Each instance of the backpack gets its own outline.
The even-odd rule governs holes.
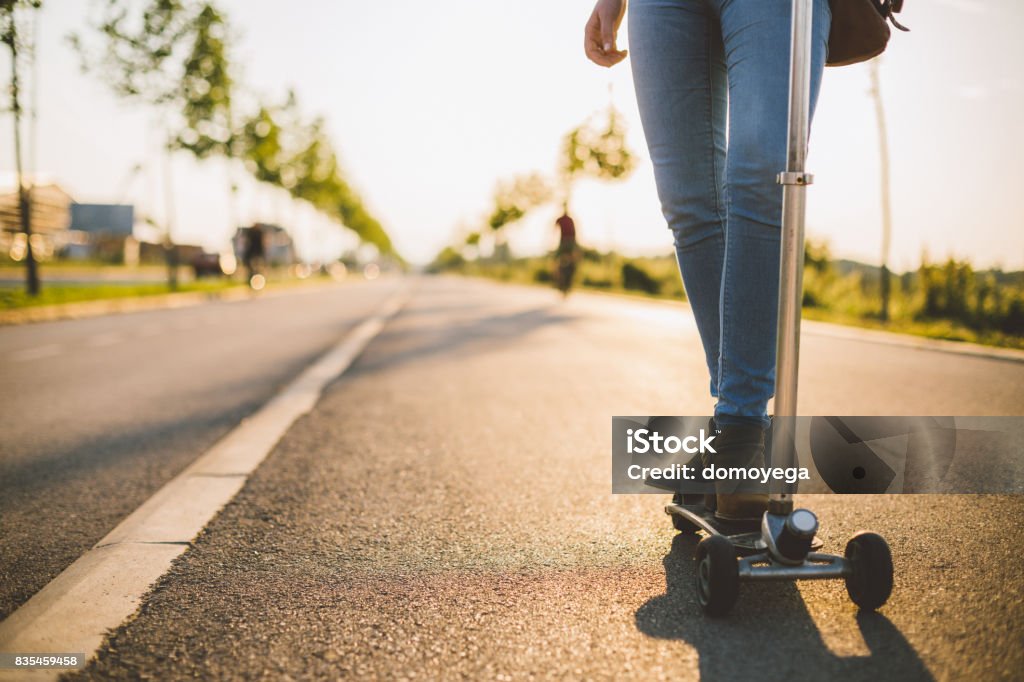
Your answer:
[[[830,7],[832,14],[832,22],[828,41],[827,66],[840,66],[853,64],[868,60],[882,53],[886,48],[891,34],[888,22],[903,32],[910,30],[899,23],[892,14],[902,11],[903,0],[830,0]]]

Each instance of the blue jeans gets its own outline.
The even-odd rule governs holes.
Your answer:
[[[628,22],[630,54],[637,98],[663,213],[672,232],[683,283],[697,323],[711,377],[711,395],[717,399],[715,414],[717,423],[768,423],[767,404],[774,392],[782,191],[775,178],[786,164],[791,0],[632,0]],[[811,110],[816,100],[825,58],[831,16],[827,0],[814,0],[813,13]]]

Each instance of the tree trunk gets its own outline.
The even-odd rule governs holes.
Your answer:
[[[171,136],[169,132],[165,150],[164,161],[165,221],[164,250],[165,260],[168,270],[168,286],[172,291],[178,289],[178,279],[179,253],[173,238],[173,233],[175,218],[171,157],[172,149]]]
[[[21,127],[21,114],[18,71],[18,39],[13,7],[11,7],[9,45],[11,52],[11,105],[14,121],[15,162],[18,186],[20,224],[26,240],[26,288],[29,295],[36,298],[40,292],[40,284],[37,265],[32,245],[31,203],[31,195],[25,184],[22,160]]]

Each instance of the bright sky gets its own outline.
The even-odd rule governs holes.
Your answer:
[[[628,64],[605,71],[584,60],[581,30],[593,4],[591,0],[380,0],[373,2],[222,0],[236,38],[234,56],[239,78],[255,92],[275,100],[293,87],[305,112],[325,116],[350,178],[407,259],[426,262],[442,247],[484,221],[495,181],[527,171],[553,172],[562,135],[608,103],[610,84],[615,104],[627,117],[631,145],[642,160],[632,179],[615,185],[592,183],[579,187],[573,205],[582,242],[635,253],[669,253],[672,242],[660,213],[635,104]],[[925,248],[932,258],[969,257],[977,265],[1024,269],[1024,210],[1021,206],[1024,92],[1024,4],[1016,0],[908,0],[900,18],[913,32],[895,35],[882,64],[882,85],[888,119],[892,165],[894,230],[891,264],[896,271],[916,267]],[[83,202],[131,201],[160,218],[164,213],[157,125],[152,111],[115,99],[96,78],[82,75],[64,36],[86,24],[92,0],[45,0],[40,22],[38,165]],[[809,198],[808,232],[829,241],[834,255],[878,263],[881,243],[877,133],[865,66],[827,69],[816,121],[808,167],[817,177]],[[178,241],[219,246],[230,232],[226,169],[216,161],[199,164],[181,153],[172,166]],[[239,220],[277,220],[293,226],[305,253],[344,247],[312,212],[271,191],[246,188]],[[555,240],[552,208],[510,229],[513,250],[523,254],[549,248]],[[0,127],[0,172],[14,167],[8,114]],[[145,169],[132,180],[129,170],[140,162]],[[0,57],[0,74],[10,69]]]

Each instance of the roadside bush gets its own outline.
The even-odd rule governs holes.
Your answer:
[[[445,247],[436,257],[432,263],[428,266],[427,271],[433,273],[437,273],[458,268],[465,264],[465,260],[462,255],[458,251],[451,247]]]
[[[1008,305],[1006,313],[1001,321],[1000,328],[1005,333],[1015,335],[1024,335],[1024,294],[1018,294]]]
[[[610,289],[615,285],[610,279],[598,278],[593,278],[586,275],[582,280],[582,285],[584,286],[602,289]]]
[[[879,320],[880,292],[880,268],[852,261],[831,260],[826,246],[809,243],[806,252],[803,304],[811,318],[918,334],[931,337],[1024,348],[1024,272],[974,271],[969,262],[952,259],[940,264],[924,263],[919,270],[894,276],[887,321]],[[674,255],[627,258],[618,253],[582,248],[576,278],[582,287],[606,291],[635,292],[676,300],[686,300]],[[464,260],[458,250],[446,249],[436,258],[431,271],[447,270],[519,283],[551,284],[554,253],[500,262],[489,259]]]
[[[622,284],[625,289],[642,291],[649,294],[655,295],[659,293],[660,289],[660,282],[653,278],[648,272],[631,261],[625,261],[621,267]]]

